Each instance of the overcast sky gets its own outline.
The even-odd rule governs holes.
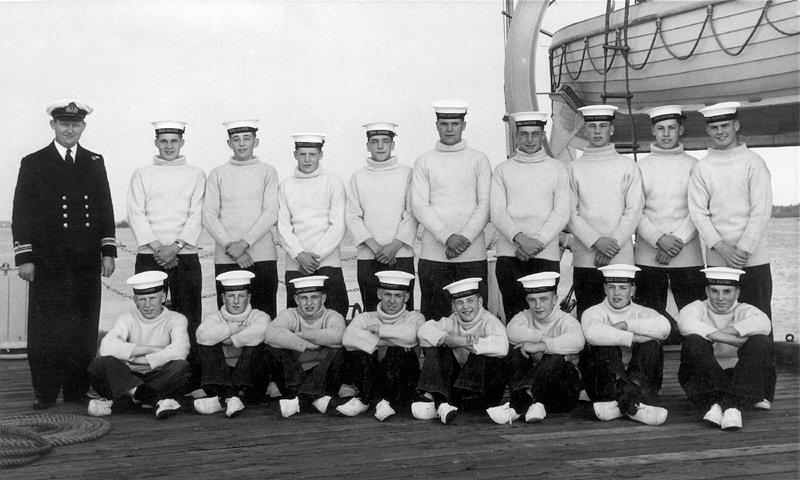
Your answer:
[[[346,179],[365,162],[365,137],[361,124],[388,120],[400,124],[396,154],[409,166],[419,154],[432,148],[436,139],[431,102],[444,98],[459,98],[471,104],[465,137],[470,145],[486,152],[494,165],[505,159],[503,79],[504,48],[501,0],[420,2],[416,1],[295,1],[291,2],[221,1],[108,1],[0,2],[0,88],[6,113],[0,139],[0,219],[9,219],[20,157],[46,146],[53,139],[44,107],[52,101],[69,96],[81,98],[95,108],[80,144],[105,156],[117,219],[124,218],[126,186],[135,168],[151,163],[155,151],[150,121],[176,119],[188,122],[184,152],[189,162],[208,171],[230,158],[223,121],[240,118],[261,118],[260,145],[255,154],[276,168],[281,179],[291,174],[294,163],[290,134],[306,130],[328,133],[322,166]],[[761,149],[772,172],[775,204],[798,203],[799,148]],[[561,1],[549,11],[543,26],[551,31],[586,16],[601,14],[606,1]],[[539,91],[547,90],[547,38],[539,43]]]

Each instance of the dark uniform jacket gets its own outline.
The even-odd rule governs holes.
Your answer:
[[[115,232],[113,208],[103,157],[78,145],[74,157],[74,167],[67,166],[53,143],[22,159],[13,203],[12,228],[16,265],[32,262],[37,268],[73,265],[87,265],[98,264],[101,256],[116,257]]]

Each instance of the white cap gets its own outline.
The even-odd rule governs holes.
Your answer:
[[[623,264],[613,264],[598,268],[599,271],[601,271],[605,278],[605,283],[632,283],[636,273],[641,269],[633,265]]]
[[[256,133],[258,129],[257,125],[259,121],[258,119],[244,119],[240,120],[235,120],[224,122],[223,125],[227,130],[228,135],[239,133],[248,132]]]
[[[387,270],[374,273],[378,278],[378,288],[381,288],[391,290],[410,290],[411,281],[415,278],[414,275],[401,271]]]
[[[742,105],[738,102],[722,102],[702,108],[698,112],[702,114],[705,118],[706,123],[711,123],[735,119],[737,116],[737,109]]]
[[[255,277],[255,274],[249,271],[243,270],[235,270],[229,271],[216,276],[216,280],[220,282],[223,291],[231,291],[248,289],[251,283],[251,279]]]
[[[299,277],[289,281],[295,288],[295,294],[307,293],[317,291],[324,291],[324,287],[325,281],[330,277],[322,275],[316,275],[312,276]]]
[[[47,114],[56,117],[72,117],[77,119],[81,119],[92,112],[93,110],[89,105],[82,101],[71,99],[64,99],[51,103],[46,109]]]
[[[708,285],[739,285],[740,275],[747,273],[742,270],[725,267],[710,267],[700,270],[705,274]]]
[[[585,106],[578,109],[582,115],[585,122],[594,121],[613,121],[615,113],[618,109],[618,107],[610,105],[591,105],[589,106]]]
[[[520,278],[516,281],[521,282],[526,294],[535,293],[540,293],[548,291],[555,291],[557,287],[557,281],[561,274],[554,272],[542,272],[538,273],[532,274]]]
[[[462,118],[466,115],[469,105],[461,100],[440,100],[433,103],[432,106],[436,114],[437,118],[442,119]]]
[[[645,112],[650,118],[653,125],[661,121],[670,119],[681,120],[685,117],[682,112],[682,105],[668,105],[666,106],[662,106],[651,108]]]
[[[525,112],[518,112],[511,114],[511,115],[517,128],[524,126],[542,126],[546,125],[548,113],[542,112],[527,111]]]
[[[448,291],[452,300],[459,298],[468,296],[479,293],[479,284],[482,279],[478,277],[473,277],[454,282],[443,287],[443,289]]]
[[[165,281],[168,277],[167,273],[160,271],[145,271],[132,276],[126,280],[126,283],[131,286],[135,294],[143,295],[157,292],[165,289]]]
[[[155,129],[156,135],[168,133],[183,134],[185,130],[187,123],[181,121],[168,120],[162,121],[151,122]]]
[[[362,126],[366,131],[367,138],[373,135],[388,135],[393,137],[397,135],[397,131],[398,125],[394,123],[388,122],[376,122],[374,123],[369,123]]]
[[[326,135],[322,133],[298,133],[292,135],[293,140],[296,148],[311,147],[322,148],[326,138]]]

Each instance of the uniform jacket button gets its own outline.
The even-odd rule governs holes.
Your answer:
[[[86,225],[84,226],[89,227],[90,225],[90,223],[88,222],[84,224]]]
[[[85,206],[85,209],[89,209],[89,205],[87,203]]]
[[[66,196],[62,196],[62,200],[65,201],[66,201],[67,197]]]
[[[66,204],[64,204],[63,206],[62,204],[62,208],[65,210],[68,208]]]
[[[63,225],[64,228],[67,228],[68,226],[67,222],[66,224],[65,222]]]
[[[89,218],[90,215],[88,213],[84,215],[86,216],[84,217]]]
[[[68,214],[66,213],[64,213],[63,216],[63,218],[66,218],[64,219],[68,218]]]
[[[84,195],[84,199],[87,200],[88,200],[89,196],[88,198],[88,195]]]

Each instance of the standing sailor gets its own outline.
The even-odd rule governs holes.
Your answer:
[[[245,270],[231,270],[215,277],[223,289],[224,306],[204,319],[197,331],[198,351],[202,367],[202,387],[208,397],[194,400],[194,409],[200,413],[209,414],[224,411],[229,419],[238,415],[245,407],[240,397],[243,393],[245,398],[257,402],[265,392],[267,373],[264,360],[264,337],[271,318],[266,313],[250,306],[252,281],[256,274]]]
[[[136,169],[131,179],[127,200],[128,220],[139,247],[134,269],[138,273],[144,271],[163,271],[168,274],[167,285],[171,298],[171,309],[184,315],[189,322],[188,329],[192,347],[189,357],[193,369],[194,381],[199,381],[199,362],[196,356],[196,346],[195,333],[201,321],[201,301],[202,273],[198,255],[197,244],[202,228],[202,205],[205,188],[205,173],[199,168],[189,165],[180,152],[185,143],[184,136],[186,123],[177,121],[153,122],[156,137],[154,143],[159,152],[151,165]]]
[[[413,247],[418,223],[411,210],[410,194],[411,168],[398,163],[397,157],[392,155],[397,126],[393,123],[381,122],[364,125],[367,137],[367,149],[371,155],[366,159],[367,165],[352,174],[347,192],[347,225],[358,249],[357,276],[365,313],[374,311],[378,304],[378,284],[376,272],[389,269],[404,271],[414,276],[414,252]],[[413,284],[412,280],[406,310],[413,311]]]
[[[291,280],[296,306],[282,311],[268,327],[265,336],[267,348],[267,363],[278,367],[273,374],[273,380],[282,394],[279,404],[282,416],[287,418],[312,406],[321,413],[327,413],[332,398],[340,390],[343,358],[342,337],[345,330],[345,320],[341,314],[325,307],[327,277],[314,275],[295,278]]]
[[[599,304],[588,308],[580,320],[586,343],[580,359],[580,368],[586,392],[592,401],[595,415],[602,420],[612,420],[626,415],[632,419],[650,425],[658,425],[664,422],[668,413],[666,409],[645,404],[655,400],[661,387],[663,376],[663,352],[661,342],[666,339],[670,331],[669,321],[656,311],[631,302],[635,293],[634,278],[637,267],[631,265],[615,264],[599,268],[605,279],[605,299]]]
[[[114,214],[103,156],[84,149],[78,142],[86,126],[84,119],[93,109],[81,101],[67,99],[51,104],[46,111],[52,118],[50,124],[56,137],[48,146],[22,159],[13,201],[12,225],[15,259],[20,278],[31,283],[28,307],[28,356],[35,399],[33,409],[45,409],[54,406],[62,387],[64,401],[70,403],[85,403],[89,380],[86,369],[96,352],[101,298],[100,275],[108,277],[114,272],[116,252]]]
[[[420,156],[415,163],[412,180],[412,202],[414,215],[425,228],[418,267],[421,295],[421,312],[427,320],[448,317],[452,312],[451,302],[443,288],[452,282],[470,277],[482,278],[480,289],[482,298],[488,298],[487,282],[488,278],[487,256],[483,230],[488,221],[491,183],[491,167],[486,154],[468,147],[462,136],[466,126],[465,117],[468,105],[458,100],[444,100],[433,103],[437,119],[436,123],[439,139],[434,149]]]
[[[577,241],[573,243],[573,281],[579,320],[587,308],[603,301],[603,276],[596,268],[616,263],[634,264],[632,236],[639,222],[644,202],[639,168],[633,160],[616,152],[614,144],[609,142],[614,132],[614,113],[618,107],[607,105],[594,105],[579,108],[584,120],[584,129],[590,145],[584,149],[583,155],[573,162],[571,180],[572,209],[569,228]]]
[[[684,337],[678,378],[692,406],[705,413],[703,420],[724,430],[735,430],[742,427],[741,410],[752,408],[769,410],[771,406],[766,397],[769,393],[764,378],[774,374],[772,364],[773,342],[769,335],[771,328],[770,320],[764,313],[754,306],[738,302],[740,295],[740,277],[745,271],[723,267],[712,267],[703,270],[708,281],[707,291],[708,299],[691,303],[680,311],[678,325]]]
[[[339,412],[349,416],[354,416],[366,411],[369,405],[375,404],[375,416],[380,422],[394,415],[402,402],[407,403],[411,399],[420,376],[419,361],[415,348],[418,344],[417,331],[426,320],[419,312],[406,310],[413,283],[414,275],[401,271],[377,271],[378,285],[376,296],[381,299],[375,311],[364,312],[354,317],[344,334],[342,344],[348,351],[352,370],[344,373],[354,379],[354,385],[359,392],[353,399],[336,408]]]
[[[542,147],[547,114],[540,112],[520,112],[512,114],[516,130],[516,152],[514,156],[497,166],[492,177],[491,202],[491,222],[501,233],[497,248],[496,274],[499,290],[502,294],[506,321],[527,308],[525,292],[517,279],[523,276],[544,271],[558,272],[561,253],[559,247],[559,234],[568,223],[570,214],[569,169],[564,163],[547,155]]]
[[[461,280],[445,286],[452,300],[452,314],[439,320],[429,320],[418,329],[418,337],[424,352],[424,360],[417,389],[423,398],[412,404],[412,415],[421,420],[439,418],[442,423],[449,424],[454,420],[459,410],[465,407],[465,401],[469,400],[482,410],[500,405],[505,390],[506,382],[505,358],[508,353],[508,340],[505,327],[500,320],[483,308],[483,301],[478,283],[483,280],[477,277]]]
[[[507,325],[508,340],[513,347],[508,355],[510,403],[486,410],[491,419],[499,424],[509,424],[523,415],[526,422],[536,422],[544,419],[547,411],[563,413],[573,410],[577,404],[580,390],[580,375],[577,368],[578,356],[584,345],[584,339],[580,324],[574,317],[558,308],[557,285],[559,274],[552,272],[542,272],[523,277],[518,280],[522,285],[529,308],[518,313]]]
[[[237,120],[224,123],[228,134],[228,146],[233,150],[233,155],[228,162],[213,169],[208,176],[203,207],[203,224],[216,241],[214,261],[216,276],[228,271],[243,269],[255,274],[251,282],[252,307],[267,313],[272,319],[276,314],[276,298],[278,285],[277,252],[271,229],[276,223],[278,215],[277,188],[279,183],[276,170],[253,154],[253,150],[259,145],[257,120]],[[223,305],[224,288],[217,283],[217,303],[219,308]]]
[[[690,217],[687,196],[690,173],[698,160],[684,152],[684,147],[680,141],[684,131],[682,107],[677,104],[649,109],[647,113],[651,120],[655,142],[651,143],[651,154],[639,160],[639,167],[642,177],[644,200],[644,209],[636,233],[634,252],[636,266],[641,269],[636,276],[637,303],[656,310],[670,320],[672,331],[667,343],[680,343],[675,321],[666,311],[668,289],[672,290],[675,302],[679,310],[693,301],[704,298],[703,278],[702,274],[703,260],[699,237]]]
[[[340,178],[320,167],[319,163],[323,156],[322,149],[325,139],[325,134],[303,133],[293,135],[295,146],[294,156],[297,163],[293,176],[284,179],[280,184],[278,194],[279,207],[278,228],[279,241],[287,256],[285,278],[287,293],[287,308],[296,307],[294,283],[290,281],[301,276],[319,275],[327,277],[327,307],[336,311],[343,317],[348,313],[349,301],[341,266],[340,244],[346,231],[345,216],[346,195],[344,185]]]
[[[94,416],[105,416],[145,405],[156,406],[155,415],[159,420],[177,414],[181,406],[177,400],[187,392],[190,370],[186,358],[190,348],[186,318],[181,314],[164,308],[166,273],[159,271],[145,271],[131,277],[126,281],[132,287],[137,310],[123,313],[101,342],[97,356],[91,363],[88,370],[91,375],[93,389],[106,398],[89,401],[88,414]]]

